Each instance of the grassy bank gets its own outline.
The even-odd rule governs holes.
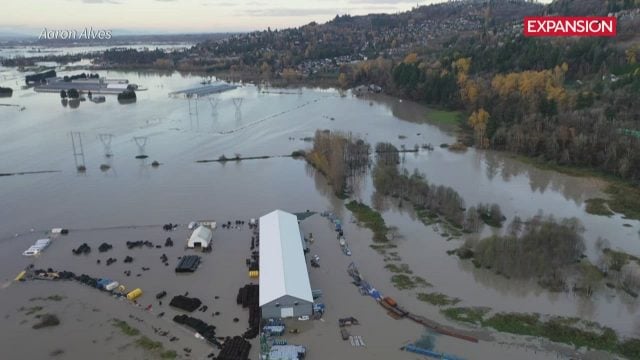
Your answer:
[[[426,114],[426,118],[431,121],[443,124],[457,125],[461,122],[463,117],[460,111],[436,110],[431,110]]]
[[[414,289],[418,287],[431,287],[432,285],[423,278],[419,276],[411,276],[404,274],[396,274],[391,277],[391,281],[394,286],[395,287],[400,290],[410,290]]]
[[[575,318],[559,317],[552,317],[544,319],[538,314],[516,313],[498,313],[491,316],[487,316],[489,309],[483,308],[475,308],[460,307],[441,310],[448,319],[479,325],[483,327],[492,328],[498,331],[512,334],[545,338],[551,341],[571,345],[577,348],[584,347],[591,349],[600,350],[616,353],[629,358],[640,358],[640,340],[636,339],[623,340],[618,337],[613,329]]]
[[[147,351],[153,354],[154,358],[167,359],[175,359],[177,356],[177,352],[173,350],[165,350],[163,344],[158,341],[153,341],[145,335],[135,338],[134,344],[138,347]],[[137,329],[131,326],[125,321],[117,319],[112,319],[112,325],[120,330],[124,335],[131,336],[136,336],[140,335],[140,331]]]
[[[385,268],[391,272],[396,273],[412,274],[413,273],[408,264],[403,263],[398,265],[393,263],[385,265]]]
[[[375,243],[388,242],[386,235],[389,230],[381,214],[371,208],[365,204],[355,201],[351,201],[346,204],[346,208],[353,213],[358,222],[362,224],[373,232],[373,239]]]
[[[461,300],[458,298],[452,298],[442,293],[434,292],[432,293],[418,293],[417,298],[421,301],[437,306],[448,306],[458,304]]]
[[[121,330],[122,333],[128,336],[136,336],[140,334],[139,330],[135,328],[130,326],[126,321],[115,319],[112,320],[112,325],[117,328]]]
[[[585,210],[590,214],[607,216],[611,215],[610,209],[617,213],[623,214],[628,219],[640,220],[640,189],[633,184],[616,177],[593,168],[589,168],[560,165],[539,160],[540,159],[526,157],[521,155],[511,155],[511,157],[517,160],[531,165],[540,169],[554,171],[564,174],[577,177],[592,177],[600,179],[608,183],[604,192],[610,196],[609,200],[600,198],[590,199]]]

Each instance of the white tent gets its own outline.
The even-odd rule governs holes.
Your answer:
[[[193,232],[190,238],[189,238],[187,246],[190,248],[194,248],[197,246],[204,248],[209,246],[212,239],[212,230],[205,226],[198,226]]]
[[[296,311],[288,316],[309,315],[313,301],[308,273],[297,217],[292,214],[280,210],[276,210],[261,217],[259,221],[260,241],[259,249],[260,255],[259,263],[260,277],[259,305],[263,308],[263,316],[273,311],[274,315],[268,315],[269,318],[279,313],[285,314],[285,310]],[[292,302],[289,308],[288,302]]]

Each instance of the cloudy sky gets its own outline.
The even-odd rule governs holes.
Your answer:
[[[408,10],[417,4],[423,5],[444,1],[440,0],[288,0],[2,0],[2,10],[0,14],[0,31],[38,35],[43,28],[52,29],[82,29],[89,26],[98,29],[113,30],[114,35],[124,32],[151,32],[155,33],[243,31],[280,28],[303,25],[312,21],[324,22],[339,14],[393,13]]]

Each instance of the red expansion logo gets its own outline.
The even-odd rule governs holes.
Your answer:
[[[578,17],[546,16],[538,17],[524,17],[524,35],[530,37],[570,36],[585,37],[611,37],[616,36],[617,21],[616,17],[598,17],[594,16]]]

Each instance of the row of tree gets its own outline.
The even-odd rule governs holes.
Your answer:
[[[317,130],[314,137],[312,150],[306,154],[306,158],[308,162],[326,176],[331,184],[336,194],[343,195],[348,191],[349,180],[366,171],[369,165],[370,145],[361,139],[355,138],[349,133],[347,134],[340,132],[332,132],[328,130]]]
[[[578,219],[567,219],[557,220],[552,216],[544,216],[540,214],[524,222],[519,217],[515,217],[509,225],[505,235],[495,235],[475,241],[470,239],[464,247],[472,250],[474,261],[480,266],[491,269],[497,273],[516,278],[561,278],[560,271],[567,266],[575,263],[582,255],[585,249],[584,241],[582,236],[583,228]]]
[[[482,204],[466,209],[464,200],[457,191],[450,187],[439,185],[430,185],[425,177],[416,170],[411,174],[405,169],[400,170],[398,165],[400,162],[398,149],[394,145],[387,143],[380,143],[376,145],[377,160],[372,175],[375,188],[378,193],[388,196],[399,198],[409,202],[416,208],[426,210],[430,213],[444,217],[450,224],[470,232],[479,232],[485,223],[497,227],[501,226],[505,218],[497,204],[488,205]]]

